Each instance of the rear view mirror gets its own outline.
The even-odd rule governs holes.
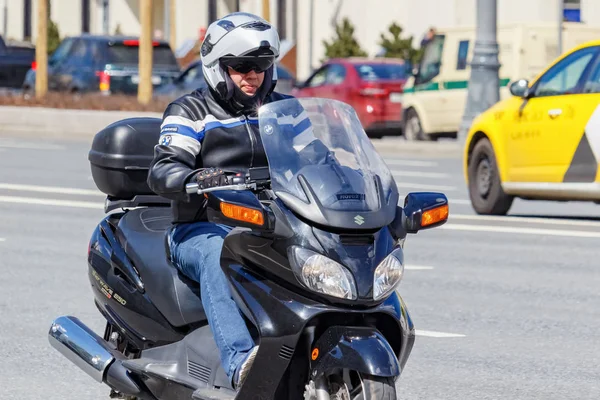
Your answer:
[[[416,233],[421,230],[437,227],[442,225],[447,221],[449,213],[449,206],[447,197],[443,193],[429,192],[416,192],[407,194],[404,204],[401,225],[407,233]]]
[[[449,206],[447,198],[443,193],[429,192],[416,192],[407,194],[403,207],[398,206],[396,210],[396,216],[389,227],[393,236],[397,240],[401,240],[405,238],[408,233],[416,233],[420,230],[433,228],[442,225],[447,221],[449,213]]]
[[[511,83],[509,88],[510,92],[513,96],[521,97],[525,98],[528,94],[528,87],[529,83],[528,80],[524,79],[519,80]]]

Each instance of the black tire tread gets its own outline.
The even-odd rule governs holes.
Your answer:
[[[472,206],[478,214],[493,215],[506,215],[513,203],[514,197],[506,194],[502,188],[497,166],[495,154],[492,146],[490,142],[487,138],[482,138],[474,146],[468,167],[469,185],[469,194]],[[479,157],[483,154],[489,157],[493,173],[491,189],[487,199],[483,199],[478,195],[476,187],[476,171]]]
[[[362,375],[364,391],[364,400],[395,400],[397,399],[394,379],[389,377],[380,377],[368,375]]]

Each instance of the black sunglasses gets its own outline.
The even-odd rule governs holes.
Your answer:
[[[236,71],[243,74],[249,73],[250,71],[254,71],[258,73],[264,72],[270,68],[274,63],[274,57],[250,57],[246,58],[242,57],[234,57],[228,58],[226,57],[221,59],[221,63],[223,66],[231,68]]]

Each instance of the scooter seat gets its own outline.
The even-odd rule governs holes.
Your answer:
[[[125,251],[139,272],[147,294],[160,313],[174,326],[179,327],[194,323],[206,322],[206,317],[201,301],[199,284],[181,274],[170,261],[168,256],[166,236],[172,217],[170,208],[140,208],[128,211],[121,219],[118,225],[117,234]]]

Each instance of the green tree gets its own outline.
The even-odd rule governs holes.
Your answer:
[[[354,36],[354,27],[348,19],[349,18],[344,18],[341,24],[337,24],[335,30],[337,35],[329,42],[323,40],[323,44],[325,47],[325,54],[327,58],[344,58],[356,56],[357,57],[364,57],[368,55],[360,46]]]
[[[47,33],[48,39],[47,37],[48,42],[47,47],[48,54],[53,53],[59,45],[61,40],[58,27],[50,18],[48,21]]]
[[[48,20],[47,27],[47,50],[48,54],[52,54],[56,49],[59,45],[61,41],[58,26],[52,21],[51,16],[52,1],[48,0],[47,11],[47,16]]]
[[[413,36],[406,38],[401,37],[403,29],[395,23],[392,23],[388,29],[389,37],[382,33],[380,42],[379,43],[385,52],[384,56],[391,58],[401,58],[414,64],[418,63],[421,56],[421,50],[413,48],[412,44],[413,40]]]

